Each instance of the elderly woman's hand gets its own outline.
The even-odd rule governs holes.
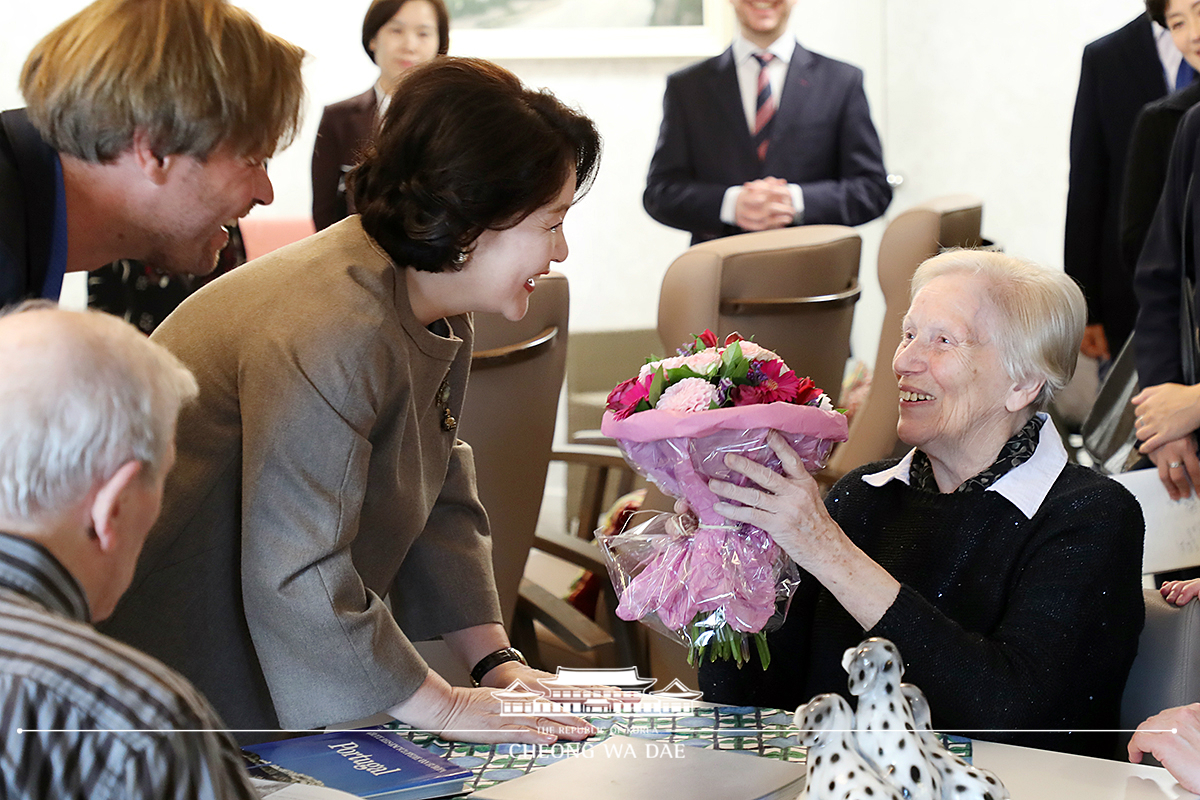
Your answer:
[[[830,517],[820,497],[816,482],[807,471],[795,451],[773,431],[767,442],[783,462],[784,475],[779,474],[743,456],[727,454],[724,461],[728,467],[748,477],[762,489],[751,486],[742,487],[716,479],[709,482],[710,489],[718,496],[737,501],[740,505],[720,502],[713,509],[727,518],[749,523],[767,532],[797,564],[811,572],[823,558],[832,558],[850,541]]]
[[[899,590],[899,583],[852,542],[828,514],[815,480],[808,473],[798,455],[779,434],[773,432],[768,439],[769,445],[780,459],[784,473],[779,474],[743,456],[727,454],[725,465],[751,479],[759,488],[715,480],[709,482],[710,489],[719,496],[737,503],[718,502],[713,509],[728,519],[748,523],[764,531],[799,565],[829,589],[848,612],[866,629],[873,628],[894,600]]]
[[[1168,442],[1183,438],[1200,427],[1200,386],[1185,386],[1173,383],[1147,387],[1131,399],[1136,408],[1135,427],[1138,437],[1143,443],[1139,449],[1144,454],[1149,454]]]

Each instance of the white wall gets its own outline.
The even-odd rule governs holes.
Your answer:
[[[1130,20],[1143,7],[1139,0],[864,0],[852,3],[829,0],[799,0],[792,25],[804,46],[855,63],[867,72],[867,91],[883,140],[887,167],[906,178],[891,207],[894,212],[941,193],[972,192],[985,199],[984,232],[1011,252],[1060,266],[1067,173],[1067,141],[1082,45]],[[673,56],[600,59],[506,59],[501,62],[533,86],[546,86],[593,117],[605,138],[605,156],[595,189],[567,218],[571,257],[562,267],[573,283],[573,330],[653,327],[660,279],[671,260],[687,246],[688,235],[659,226],[642,211],[640,198],[661,115],[661,96],[666,75],[695,59]],[[308,162],[321,106],[364,90],[376,75],[358,40],[366,1],[319,3],[315,0],[240,0],[268,28],[305,47],[311,55],[305,69],[310,104],[298,142],[271,162],[277,202],[255,214],[298,215],[309,209]],[[86,3],[81,0],[23,3],[0,30],[0,109],[21,104],[15,81],[25,54],[42,34]],[[866,291],[858,310],[854,336],[856,355],[872,360],[882,308],[874,281],[874,256],[883,222],[864,227],[863,285]]]

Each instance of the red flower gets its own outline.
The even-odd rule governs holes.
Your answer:
[[[802,382],[791,369],[785,369],[784,361],[750,361],[750,384],[736,387],[730,394],[734,405],[755,405],[759,403],[796,403],[797,392],[804,387],[804,381],[808,381],[808,386],[812,386],[812,381],[806,378]]]
[[[624,419],[634,412],[641,401],[648,401],[649,388],[654,376],[651,372],[641,380],[636,377],[627,380],[617,385],[608,396],[606,403],[607,410],[612,411],[616,420]]]
[[[795,397],[791,402],[804,405],[814,402],[821,396],[822,390],[814,384],[810,377],[806,377],[799,380]]]
[[[697,337],[697,340],[709,348],[718,346],[718,341],[716,336],[710,329],[706,329],[701,335]]]
[[[736,342],[744,341],[743,336],[742,338],[738,332],[731,332],[726,338],[724,344],[726,347]]]

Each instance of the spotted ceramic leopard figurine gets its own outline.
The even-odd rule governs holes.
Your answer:
[[[942,746],[940,738],[932,731],[930,707],[922,691],[913,684],[901,684],[901,693],[910,706],[918,733],[929,749],[930,763],[942,778],[942,800],[1010,800],[1009,792],[994,774],[985,769],[973,766]]]
[[[900,690],[904,666],[897,649],[889,640],[874,637],[845,652],[842,665],[849,675],[849,691],[859,697],[854,727],[857,745],[864,756],[910,800],[941,800],[941,776],[930,766],[928,749],[917,731],[911,711]]]
[[[878,772],[857,750],[852,735],[853,713],[845,699],[836,694],[823,694],[815,697],[795,712],[794,723],[800,734],[800,744],[808,747],[806,792],[804,797],[810,800],[904,800],[903,795]]]

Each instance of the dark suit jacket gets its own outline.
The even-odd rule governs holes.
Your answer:
[[[1181,120],[1190,108],[1200,102],[1200,82],[1194,82],[1190,86],[1146,105],[1138,115],[1130,140],[1121,205],[1121,224],[1120,228],[1122,261],[1132,285],[1132,278],[1139,256],[1165,184],[1171,147]]]
[[[664,115],[656,150],[651,162],[643,202],[648,214],[661,223],[691,232],[695,243],[743,231],[719,221],[720,206],[727,188],[770,175],[800,185],[804,198],[803,223],[857,225],[881,216],[891,199],[879,138],[870,116],[860,69],[806,50],[796,44],[774,120],[766,162],[759,162],[745,118],[732,50],[669,75],[664,98]]]
[[[1182,382],[1180,318],[1181,271],[1185,268],[1182,241],[1184,225],[1190,226],[1190,246],[1186,254],[1188,274],[1194,279],[1197,260],[1200,225],[1200,179],[1193,184],[1193,176],[1197,163],[1197,150],[1200,145],[1200,105],[1185,113],[1171,150],[1165,186],[1137,265],[1134,281],[1139,306],[1134,341],[1136,349],[1139,384],[1144,387],[1171,382]],[[1192,296],[1193,309],[1197,307],[1197,297]],[[1185,218],[1184,205],[1189,205]]]
[[[321,230],[344,218],[353,211],[345,191],[345,175],[359,160],[362,150],[372,136],[377,106],[374,87],[361,94],[325,107],[319,127],[312,158],[313,221],[317,230]]]
[[[1136,116],[1144,105],[1166,94],[1167,89],[1149,18],[1144,13],[1120,29],[1089,44],[1084,51],[1070,140],[1070,171],[1063,259],[1067,273],[1079,282],[1088,300],[1089,322],[1103,324],[1110,347],[1115,354],[1126,338],[1136,312],[1129,301],[1129,274],[1122,266],[1118,239],[1120,200],[1128,144]]]
[[[0,113],[0,306],[40,295],[48,272],[59,181],[56,176],[56,151],[47,145],[29,121],[23,108]]]

